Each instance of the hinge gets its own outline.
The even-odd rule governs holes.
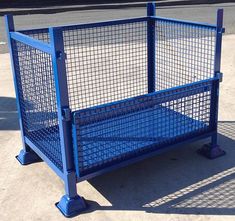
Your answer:
[[[70,108],[63,108],[62,111],[62,119],[65,121],[70,121],[71,119],[71,112]]]
[[[216,73],[216,78],[219,79],[220,82],[224,81],[223,80],[223,73],[219,72]]]

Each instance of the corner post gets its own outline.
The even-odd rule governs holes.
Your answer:
[[[198,151],[200,154],[205,156],[210,159],[212,159],[225,155],[225,151],[220,148],[217,143],[218,129],[218,116],[219,96],[219,92],[220,78],[217,76],[221,76],[220,68],[221,66],[221,55],[222,45],[223,23],[223,9],[218,9],[217,12],[216,33],[215,58],[214,56],[214,78],[217,79],[213,81],[212,86],[211,96],[210,115],[210,120],[209,124],[212,131],[213,130],[214,131],[211,137],[211,143],[205,145],[200,149]]]
[[[69,107],[69,100],[68,91],[65,62],[66,56],[64,50],[63,33],[61,28],[50,28],[49,31],[51,47],[52,47],[52,60],[56,91],[56,95],[58,112],[59,126],[63,167],[65,190],[66,193],[56,205],[59,210],[67,217],[75,216],[85,209],[86,205],[84,199],[77,194],[76,183],[76,175],[74,167],[73,155],[72,136],[72,132],[71,128],[72,126],[71,119],[72,121],[71,111]]]
[[[18,114],[19,124],[21,133],[22,143],[23,147],[19,154],[16,158],[22,165],[27,165],[35,162],[39,162],[42,161],[40,157],[26,144],[25,139],[25,132],[22,117],[20,100],[19,87],[21,87],[21,80],[19,74],[17,75],[15,67],[19,66],[18,55],[19,54],[14,54],[14,49],[16,49],[16,45],[14,45],[12,40],[11,39],[10,32],[14,32],[15,30],[13,16],[11,15],[5,15],[5,24],[8,42],[8,46],[10,54],[11,61],[11,65],[13,76],[15,93],[16,97],[16,101]]]
[[[147,3],[147,14],[148,18],[147,25],[147,46],[148,64],[148,93],[151,93],[155,91],[155,50],[155,20],[150,17],[151,16],[156,16],[155,3],[151,2],[152,3]]]

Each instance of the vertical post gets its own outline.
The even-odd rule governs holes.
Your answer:
[[[15,93],[16,97],[17,110],[18,112],[19,124],[21,132],[22,143],[23,147],[18,156],[16,156],[17,160],[23,165],[25,165],[40,161],[42,160],[38,157],[38,156],[25,142],[25,131],[23,123],[22,116],[19,90],[23,91],[20,89],[21,85],[21,82],[20,73],[16,74],[16,68],[14,67],[19,67],[18,54],[14,54],[13,48],[15,49],[16,46],[11,39],[10,32],[14,32],[15,30],[13,16],[11,15],[5,15],[5,24],[8,42],[8,46],[10,54],[12,71],[13,75]]]
[[[214,77],[215,79],[212,84],[211,96],[210,113],[210,122],[209,122],[211,130],[213,131],[213,133],[211,137],[211,144],[207,144],[202,147],[202,148],[198,150],[198,153],[205,156],[210,159],[214,159],[219,157],[225,155],[225,151],[220,148],[217,143],[217,139],[218,133],[217,135],[218,123],[218,115],[219,93],[219,87],[220,81],[219,76],[222,74],[220,73],[221,57],[222,35],[223,31],[223,9],[219,9],[217,12],[217,18],[216,39],[215,51],[214,64]]]
[[[150,17],[151,16],[156,16],[155,3],[150,2],[152,3],[147,3],[147,14],[148,18],[147,27],[147,47],[148,53],[147,51],[148,59],[148,93],[154,92],[155,90],[155,20]]]
[[[66,193],[56,205],[65,216],[68,217],[79,213],[87,207],[83,199],[77,194],[76,183],[76,176],[73,159],[72,134],[71,111],[69,107],[69,102],[67,81],[65,61],[66,57],[64,50],[63,33],[61,28],[50,28],[49,31],[52,50],[52,56],[53,70],[55,81],[57,103],[59,124],[61,147],[61,149],[63,164],[65,191]]]
[[[219,79],[214,81],[212,86],[211,105],[210,124],[211,128],[212,127],[215,132],[215,133],[212,137],[212,148],[215,148],[217,145],[217,136],[218,118],[218,114],[219,94],[219,83],[220,85]],[[214,69],[214,75],[215,79],[220,73],[221,59],[222,36],[223,28],[223,9],[218,9],[217,14],[217,20],[216,37],[215,56],[214,62],[215,60]]]

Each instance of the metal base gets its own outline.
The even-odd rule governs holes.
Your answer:
[[[217,145],[215,145],[217,146],[212,148],[211,142],[210,144],[206,144],[199,149],[198,148],[197,153],[203,156],[204,156],[209,159],[214,159],[222,156],[226,154],[226,152],[224,150],[220,149],[221,148]]]
[[[32,163],[41,162],[42,160],[35,152],[31,150],[32,151],[26,152],[26,151],[22,149],[19,154],[20,155],[16,156],[16,158],[20,163],[22,165],[27,165]]]
[[[72,198],[70,198],[66,195],[64,195],[59,202],[55,204],[56,206],[61,212],[65,217],[72,217],[76,216],[80,214],[85,210],[87,209],[87,205],[84,198],[79,196]]]

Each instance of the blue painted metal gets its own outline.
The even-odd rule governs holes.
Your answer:
[[[147,30],[147,38],[148,56],[148,63],[147,61],[148,69],[148,93],[154,92],[155,90],[155,74],[156,76],[155,70],[156,72],[155,63],[155,23],[154,19],[148,19]],[[155,4],[156,3],[148,3],[147,6],[147,16],[154,16],[156,15]]]
[[[221,80],[217,78],[217,80],[213,82],[212,87],[211,99],[210,116],[210,127],[215,131],[211,137],[211,143],[203,146],[203,147],[198,150],[198,153],[210,159],[214,159],[221,156],[225,155],[225,151],[221,149],[217,143],[217,139],[218,135],[217,131],[218,127],[218,116],[219,94],[219,85]],[[223,9],[218,9],[217,14],[216,36],[215,56],[214,71],[214,76],[220,76],[221,56],[222,39],[223,27]]]
[[[17,64],[18,66],[18,60],[16,56],[13,56],[12,41],[11,37],[10,32],[14,32],[15,29],[14,24],[13,16],[11,15],[5,15],[5,23],[8,41],[8,45],[10,53],[11,60],[11,64],[14,82],[15,93],[16,97],[16,101],[18,113],[19,125],[20,127],[22,140],[23,148],[20,152],[18,156],[16,156],[17,160],[23,165],[27,165],[32,163],[41,161],[41,160],[31,149],[25,142],[25,133],[23,124],[22,119],[21,105],[19,99],[19,88],[21,84],[19,82],[22,80],[19,78],[17,78],[15,67]]]
[[[162,147],[154,151],[147,153],[143,153],[145,154],[137,156],[134,158],[128,159],[124,161],[116,163],[107,167],[102,168],[99,170],[80,177],[77,177],[77,182],[81,182],[85,180],[91,179],[97,176],[99,176],[105,173],[130,165],[152,157],[156,156],[169,151],[176,148],[184,147],[183,145],[200,140],[205,139],[212,136],[213,133],[214,135],[214,130],[213,132],[203,133],[196,136],[194,134],[191,138],[189,137],[188,139],[180,141],[177,143],[170,145],[160,146]]]
[[[125,114],[129,114],[135,112],[133,111],[138,111],[164,103],[169,102],[173,100],[180,99],[202,93],[207,92],[211,90],[211,86],[214,81],[217,81],[217,78],[211,78],[213,79],[204,80],[184,85],[155,92],[136,97],[125,99],[118,101],[95,106],[90,108],[88,108],[73,112],[73,119],[78,119],[80,126],[91,123],[95,123],[104,120],[112,119],[112,118],[121,116]],[[123,108],[120,111],[118,108],[119,106]],[[102,113],[99,117],[95,114]],[[83,120],[80,116],[84,116]]]
[[[212,144],[206,146],[198,152],[212,159],[225,153],[217,145],[218,101],[219,83],[222,77],[220,70],[221,50],[223,12],[219,9],[217,19],[217,25],[164,18],[155,15],[155,3],[147,3],[147,17],[74,25],[52,28],[15,31],[12,16],[6,16],[6,24],[11,55],[20,124],[24,148],[20,153],[18,159],[23,164],[34,162],[38,159],[43,159],[65,183],[65,194],[56,205],[66,217],[74,216],[82,212],[86,207],[85,200],[77,194],[76,183],[155,155],[182,144],[211,136]],[[124,79],[128,87],[123,89],[117,82],[113,85],[111,94],[106,84],[107,72],[112,75],[113,79],[120,79],[120,69],[127,74],[133,74],[138,81],[133,82],[128,78]],[[191,45],[190,50],[195,51],[201,55],[191,53],[189,59],[185,50]],[[110,59],[115,53],[124,56],[125,59]],[[213,40],[216,31],[216,38],[215,57],[213,62],[213,53],[214,49]],[[201,61],[198,57],[205,56],[208,60]],[[98,56],[95,60],[91,58],[92,54]],[[211,65],[214,61],[214,74]],[[188,58],[191,66],[186,65]],[[193,41],[199,37],[201,41]],[[104,93],[108,93],[106,97],[102,97]],[[83,96],[77,96],[78,91]],[[179,79],[174,78],[177,73]],[[201,63],[206,62],[206,67]]]
[[[50,54],[52,54],[52,50],[50,45],[46,43],[40,41],[29,37],[28,36],[18,32],[10,32],[10,37],[13,39],[28,45],[32,47],[47,53]]]
[[[193,26],[199,27],[203,27],[207,28],[216,29],[217,27],[218,26],[206,23],[195,22],[191,21],[183,20],[176,19],[163,17],[157,16],[151,16],[151,19],[158,20],[167,21],[175,23],[183,24]],[[224,29],[223,30],[224,32]]]
[[[53,50],[52,57],[53,68],[55,79],[57,102],[59,122],[60,136],[62,157],[63,163],[63,168],[65,188],[66,193],[56,205],[59,210],[66,216],[70,217],[76,215],[86,208],[86,205],[83,199],[77,194],[76,183],[76,175],[74,169],[73,153],[71,127],[71,118],[67,115],[70,115],[69,105],[68,90],[66,72],[65,60],[66,56],[65,57],[63,38],[63,33],[61,28],[50,28],[49,31],[52,50]]]
[[[128,24],[137,22],[146,21],[148,20],[148,17],[144,16],[146,17],[131,18],[115,20],[107,21],[96,22],[80,24],[68,25],[54,27],[56,28],[60,28],[64,30],[81,29],[91,28],[102,27],[114,25]],[[33,31],[43,32],[47,30],[47,28],[40,28],[38,29],[24,30],[20,30],[17,32],[21,32],[25,34],[25,33]]]
[[[210,98],[210,94],[212,82],[208,81],[209,82],[199,83],[193,86],[187,86],[177,89],[171,91],[154,93],[118,102],[114,102],[101,107],[83,109],[74,113],[75,132],[79,145],[77,151],[83,154],[75,158],[76,166],[76,171],[79,171],[79,175],[82,176],[108,166],[116,163],[120,161],[135,157],[138,155],[158,149],[163,145],[175,143],[179,139],[188,139],[192,134],[196,135],[203,132],[205,133],[210,131],[209,125],[202,116],[198,116],[201,111],[194,110],[197,120],[181,113],[181,108],[176,111],[173,104],[177,102],[179,107],[185,107],[190,101],[189,96],[193,100],[198,94],[206,99]],[[205,113],[209,114],[208,102],[199,102],[198,110],[203,109]],[[177,127],[177,122],[180,123]]]

